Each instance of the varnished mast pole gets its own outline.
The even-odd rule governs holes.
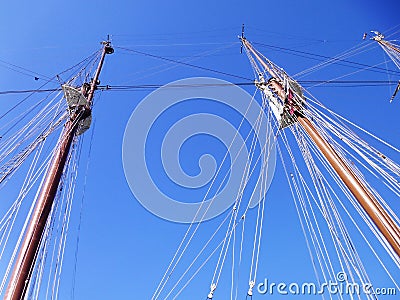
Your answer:
[[[54,200],[56,196],[61,177],[66,163],[73,139],[77,131],[79,122],[84,115],[90,113],[92,101],[105,56],[105,55],[114,52],[109,42],[104,42],[102,53],[95,75],[91,82],[90,89],[87,93],[87,102],[86,106],[80,108],[81,110],[70,116],[60,137],[59,145],[52,158],[51,164],[48,170],[38,198],[22,242],[19,251],[18,256],[13,268],[12,274],[7,287],[4,300],[19,300],[24,299],[29,283],[35,263],[41,240]]]
[[[321,135],[309,119],[302,114],[298,114],[297,120],[307,133],[344,183],[366,212],[372,220],[395,252],[400,258],[400,228],[369,190],[368,188],[347,165],[343,159],[325,139]],[[264,68],[270,73],[272,77],[276,78],[276,75],[270,67],[260,56],[246,39],[241,40],[246,47],[255,57]],[[277,80],[273,80],[270,84],[282,101],[285,101],[286,94],[282,86]]]

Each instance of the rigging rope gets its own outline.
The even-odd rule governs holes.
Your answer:
[[[194,225],[194,221],[202,208],[204,202],[208,196],[225,161],[235,140],[237,137],[251,106],[251,102],[250,102],[239,125],[231,142],[227,149],[219,167],[218,168],[202,201],[201,200],[201,205],[197,211],[184,236],[163,276],[154,293],[152,297],[154,300],[158,298],[177,265],[181,259],[186,250],[197,231],[201,223],[201,221],[197,224],[190,236],[189,233]],[[202,217],[203,218],[212,204],[216,197],[214,196],[211,200]],[[227,172],[224,177],[217,189],[216,195],[219,191],[229,172]],[[237,156],[233,160],[231,164],[234,164],[239,155],[243,148],[245,144],[244,142],[239,150]],[[250,136],[250,131],[245,139],[245,143]],[[186,242],[186,246],[183,247],[183,245],[189,235],[188,241]],[[255,95],[254,92],[253,99]],[[167,276],[168,272],[170,274]]]
[[[115,48],[142,55],[155,58],[166,61],[186,66],[193,68],[200,69],[205,71],[209,71],[215,73],[232,77],[238,78],[240,79],[251,80],[251,79],[241,76],[213,69],[196,65],[189,63],[172,59],[144,52],[132,49],[121,47],[115,46]]]

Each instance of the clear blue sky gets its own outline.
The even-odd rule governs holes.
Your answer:
[[[399,3],[395,0],[369,1],[354,0],[320,1],[203,1],[73,1],[39,1],[5,2],[1,4],[0,16],[1,36],[0,59],[51,77],[99,49],[99,42],[111,34],[114,45],[179,60],[219,48],[227,47],[208,56],[194,59],[193,64],[252,79],[251,67],[245,55],[241,55],[237,37],[244,22],[246,26],[246,36],[251,41],[328,56],[333,56],[362,42],[362,33],[375,29],[384,32],[398,24]],[[103,92],[94,110],[96,125],[80,237],[75,292],[75,299],[150,299],[187,226],[166,221],[151,214],[136,201],[124,177],[121,154],[125,127],[131,114],[149,91],[119,92]],[[278,170],[268,194],[267,211],[261,261],[258,276],[260,280],[266,277],[274,281],[299,282],[315,280],[303,236],[283,172]],[[389,104],[390,88],[345,88],[319,87],[311,90],[316,97],[327,106],[398,147],[400,127],[398,120],[400,98]],[[210,76],[234,82],[243,82],[244,80],[202,70],[180,66],[161,72],[155,72],[153,68],[166,62],[152,58],[116,50],[114,55],[107,57],[100,83],[112,85],[162,84],[192,76]],[[258,49],[291,75],[314,65],[317,61],[262,47]],[[41,82],[0,66],[0,91],[36,88]],[[75,203],[72,220],[72,242],[66,258],[66,269],[61,287],[60,299],[69,299],[71,292],[71,276],[79,201]],[[212,273],[212,263],[179,299],[205,299],[208,292]],[[329,69],[311,74],[307,79],[330,79],[353,71],[345,67],[336,65]],[[385,57],[378,47],[353,60],[372,65],[383,61]],[[387,74],[365,72],[346,78],[356,80],[388,80]],[[218,218],[207,223],[195,243],[197,247],[212,231]],[[390,285],[389,280],[378,272],[376,280],[384,285]],[[245,278],[239,299],[244,299],[247,283]],[[214,299],[228,299],[220,289]],[[210,152],[217,151],[219,156],[224,149],[217,145]],[[268,296],[256,295],[253,299],[263,299]],[[254,87],[244,87],[252,95]],[[11,101],[1,95],[1,101]],[[225,277],[229,284],[229,272]]]

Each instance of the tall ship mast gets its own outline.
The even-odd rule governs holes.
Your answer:
[[[252,120],[251,128],[243,141],[246,154],[229,157],[234,164],[238,157],[245,157],[238,187],[229,195],[233,200],[224,217],[216,220],[217,226],[209,239],[201,239],[200,246],[191,248],[201,226],[208,221],[205,216],[216,198],[202,199],[200,207],[187,229],[163,275],[152,293],[151,299],[178,299],[191,282],[205,267],[208,283],[202,299],[226,299],[226,293],[235,300],[245,281],[245,299],[252,299],[257,290],[272,294],[266,282],[260,282],[258,267],[262,262],[261,244],[264,239],[263,225],[268,217],[266,209],[267,192],[271,179],[271,156],[278,157],[288,185],[280,187],[290,190],[318,284],[314,286],[314,296],[321,291],[341,300],[348,290],[355,292],[362,285],[366,299],[378,299],[376,292],[365,291],[365,286],[372,286],[372,281],[364,263],[358,239],[363,239],[399,292],[398,271],[400,267],[400,220],[393,199],[398,200],[400,196],[400,165],[362,138],[354,128],[362,131],[378,142],[382,141],[323,105],[297,80],[259,51],[241,32],[240,44],[250,63],[255,79],[253,83],[256,93],[251,97],[239,127],[250,119],[246,114],[254,108],[259,115]],[[6,300],[38,299],[48,258],[51,230],[60,232],[59,246],[53,246],[52,260],[55,266],[51,298],[57,298],[69,219],[77,170],[76,158],[82,154],[78,139],[91,127],[95,90],[127,89],[127,86],[100,86],[99,79],[106,56],[115,52],[110,40],[103,42],[100,50],[75,66],[73,77],[63,81],[60,76],[48,80],[59,80],[61,87],[50,92],[59,93],[43,107],[23,110],[20,120],[30,115],[30,120],[18,130],[14,130],[15,119],[5,126],[7,132],[13,132],[12,136],[0,140],[0,185],[8,182],[29,157],[31,163],[17,199],[1,220],[0,259],[3,255],[23,199],[37,186],[38,190],[18,238],[11,241],[15,244],[0,287],[0,292]],[[167,90],[185,88],[201,90],[212,88],[228,88],[235,85],[224,81],[209,82],[204,78],[194,85],[183,80],[160,88]],[[377,42],[400,70],[400,51],[397,44],[387,41],[380,32],[374,32],[373,40]],[[41,164],[39,157],[51,134],[57,131],[61,134]],[[233,170],[229,168],[223,175],[218,168],[215,177],[224,177],[218,185],[212,181],[209,190],[219,191]],[[346,284],[341,295],[328,284]],[[349,226],[357,229],[360,235],[356,238],[351,236]],[[293,289],[285,292],[298,293],[305,288],[293,285]],[[222,279],[230,264],[231,269],[226,284]],[[400,88],[400,80],[390,100],[395,99]],[[118,47],[120,51],[139,52],[133,49]],[[236,133],[227,151],[235,145]],[[193,67],[202,68],[191,63],[178,62]],[[397,148],[385,142],[392,150],[400,152]],[[246,239],[249,230],[253,236]],[[188,264],[181,268],[182,261]],[[245,268],[247,275],[240,273]],[[246,107],[241,104],[233,107]]]

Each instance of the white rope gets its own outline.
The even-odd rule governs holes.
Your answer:
[[[235,134],[230,145],[229,146],[215,175],[196,213],[174,255],[172,259],[156,289],[152,296],[152,300],[156,300],[160,295],[165,286],[185,252],[198,229],[200,225],[202,220],[213,203],[216,198],[217,197],[213,197],[210,202],[200,221],[196,226],[193,231],[191,235],[189,236],[190,231],[194,225],[194,221],[197,217],[200,212],[204,202],[209,194],[222,167],[236,138],[248,112],[251,106],[251,102],[250,102]],[[251,133],[250,131],[244,142],[239,150],[237,155],[234,159],[231,164],[230,170],[238,157],[244,146],[244,145]],[[227,172],[218,189],[217,194],[229,172]],[[188,236],[189,237],[184,247],[184,244]],[[254,99],[255,94],[254,94],[252,99]]]
[[[311,248],[310,242],[307,234],[305,230],[305,226],[300,214],[299,206],[296,200],[296,198],[294,192],[294,188],[291,186],[294,184],[294,180],[291,181],[289,177],[288,171],[283,156],[283,155],[280,147],[278,143],[278,152],[284,169],[287,180],[291,193],[293,201],[295,205],[300,224],[302,229],[303,235],[305,238],[308,251],[311,261],[314,272],[315,275],[318,283],[321,284],[321,281],[315,264],[315,260],[313,252]],[[325,299],[325,295],[322,295],[322,298]]]
[[[331,207],[333,215],[331,215],[330,210],[324,209],[325,213],[328,217],[327,222],[331,231],[332,239],[334,243],[337,254],[343,270],[342,258],[347,267],[347,273],[352,279],[352,271],[349,264],[350,263],[357,273],[360,275],[360,270],[365,270],[362,265],[356,266],[355,267],[354,260],[359,261],[359,258],[355,249],[352,242],[351,243],[352,250],[351,251],[350,246],[347,242],[350,238],[347,230],[328,192],[326,189],[326,187],[320,179],[315,182],[322,184],[321,187],[324,194],[322,199],[326,197],[327,201],[328,199],[327,205]],[[340,235],[345,237],[345,241],[348,248],[348,253],[345,249],[339,236],[338,230],[335,224],[339,226]],[[312,162],[316,171],[319,175],[317,176],[323,176],[321,172],[318,169],[314,162]],[[336,222],[333,222],[333,219],[336,219]],[[310,157],[311,161],[312,159],[311,155]],[[359,278],[363,281],[363,278]],[[368,279],[368,283],[370,282]]]
[[[255,162],[253,167],[250,172],[249,177],[250,178],[256,168],[256,166],[260,158],[266,150],[267,145],[265,144],[261,150],[261,152],[258,156],[256,161]],[[250,202],[249,202],[246,207],[244,212],[243,215],[246,215],[247,212],[250,207]],[[246,218],[241,218],[234,226],[233,228],[235,228],[241,221],[245,219]],[[177,285],[176,283],[175,285],[171,291],[170,291],[166,297],[167,297],[171,294],[173,290]],[[238,197],[239,198],[243,196],[243,190]],[[225,241],[226,239],[223,239],[220,244],[221,246]],[[188,282],[184,286],[180,291],[181,291],[187,286]],[[232,228],[228,235],[231,234],[233,229]],[[192,278],[193,279],[194,276],[192,276],[189,280],[190,282]],[[198,271],[200,271],[200,269],[198,269],[195,274],[197,274]],[[183,277],[182,275],[181,278],[180,277],[179,282]],[[277,136],[278,135],[275,135],[275,140]],[[217,251],[217,248],[214,250]],[[208,260],[210,257],[206,260],[208,261]],[[205,264],[201,265],[204,266],[204,265]]]

